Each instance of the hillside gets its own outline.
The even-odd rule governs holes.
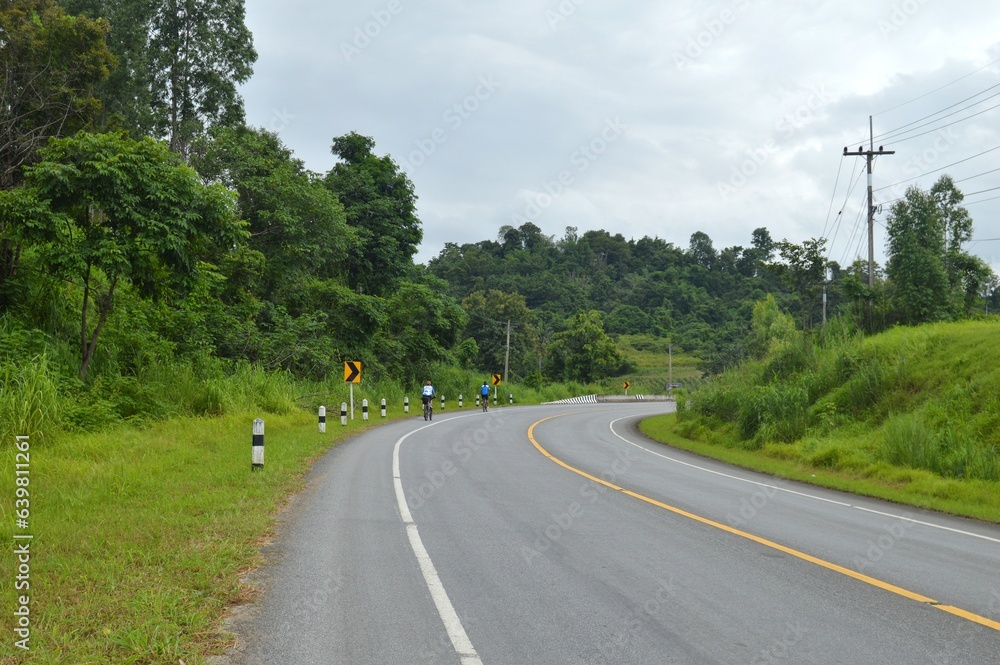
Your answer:
[[[768,354],[686,394],[675,422],[649,424],[648,429],[673,443],[682,438],[691,441],[699,451],[783,475],[1000,522],[1000,366],[996,341],[1000,335],[1000,318],[897,328],[866,338],[830,329],[805,346],[800,337],[776,342]]]

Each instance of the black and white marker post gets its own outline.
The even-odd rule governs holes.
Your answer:
[[[318,425],[320,433],[326,433],[326,410],[325,406],[319,406],[318,413]]]
[[[477,408],[480,407],[480,395],[477,394],[476,397],[476,406]]]
[[[342,401],[341,408],[341,422],[342,426],[347,426],[347,403]]]
[[[440,400],[441,398],[441,409],[444,410],[445,406],[445,397],[442,393]]]
[[[409,401],[408,396],[404,396],[404,413],[408,413],[409,411]]]
[[[362,399],[362,416],[364,421],[367,421],[369,416],[369,407],[367,399]]]
[[[461,394],[459,394],[458,399],[458,404],[459,408],[462,408],[463,406],[463,395]]]
[[[513,395],[511,394],[509,394],[509,404],[513,404]]]
[[[386,417],[386,399],[382,397],[380,407],[381,413],[381,417],[384,418]]]
[[[252,454],[252,471],[263,469],[264,465],[264,423],[263,419],[258,418],[253,421]]]

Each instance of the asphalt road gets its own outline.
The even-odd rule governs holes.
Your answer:
[[[431,425],[418,418],[387,424],[336,447],[313,468],[308,489],[295,499],[256,579],[266,592],[231,622],[240,646],[219,664],[398,664],[531,665],[575,663],[708,664],[777,663],[1000,664],[1000,528],[788,482],[734,468],[647,441],[634,426],[639,418],[673,408],[671,403],[623,405],[557,405],[437,414]]]

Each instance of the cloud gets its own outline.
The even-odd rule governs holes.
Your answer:
[[[599,228],[631,238],[654,235],[684,247],[695,230],[707,232],[717,248],[749,244],[753,229],[765,225],[774,237],[798,242],[830,232],[836,260],[852,260],[851,234],[863,203],[863,181],[846,195],[859,163],[841,156],[845,144],[855,149],[868,133],[868,115],[874,115],[875,134],[886,134],[1000,82],[997,64],[954,82],[1000,56],[1000,17],[986,1],[964,2],[961,8],[925,0],[778,3],[756,0],[652,4],[632,1],[610,5],[589,0],[415,3],[410,0],[376,0],[353,5],[299,0],[281,5],[249,0],[248,19],[260,56],[253,79],[243,89],[250,123],[266,126],[284,113],[281,137],[311,169],[321,172],[331,168],[330,139],[353,130],[376,138],[376,152],[390,154],[414,181],[425,237],[416,260],[426,262],[449,242],[466,243],[495,238],[499,227],[521,216],[559,238],[566,227]],[[996,110],[954,126],[955,139],[932,156],[935,136],[888,135],[886,148],[898,151],[876,163],[876,188],[921,173],[912,183],[928,188],[940,174],[934,170],[999,143]],[[1000,167],[1000,150],[946,171],[958,178]],[[615,119],[627,128],[592,159],[583,152]],[[1000,210],[993,202],[969,206],[979,228]],[[999,184],[995,174],[959,184],[966,192]],[[994,247],[985,242],[974,248],[987,256]],[[483,80],[496,83],[486,95]],[[876,195],[888,203],[888,189]]]

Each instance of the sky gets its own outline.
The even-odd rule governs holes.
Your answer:
[[[885,222],[891,203],[913,184],[926,190],[944,173],[958,180],[976,229],[968,249],[1000,271],[1000,198],[1000,169],[1000,133],[1000,74],[1000,14],[994,0],[801,0],[739,0],[662,2],[575,0],[440,1],[246,0],[247,20],[259,55],[253,77],[241,87],[249,124],[274,130],[308,169],[325,174],[337,161],[330,151],[331,139],[353,131],[374,138],[376,155],[390,155],[413,182],[424,236],[414,261],[425,264],[451,242],[461,244],[496,239],[502,226],[531,222],[558,241],[569,227],[604,230],[631,239],[654,236],[686,249],[694,232],[708,233],[716,249],[750,245],[754,228],[766,227],[775,241],[827,238],[828,257],[844,266],[867,254],[865,159],[842,154],[868,148],[870,115],[875,147],[896,153],[875,158],[875,261],[884,262]]]

